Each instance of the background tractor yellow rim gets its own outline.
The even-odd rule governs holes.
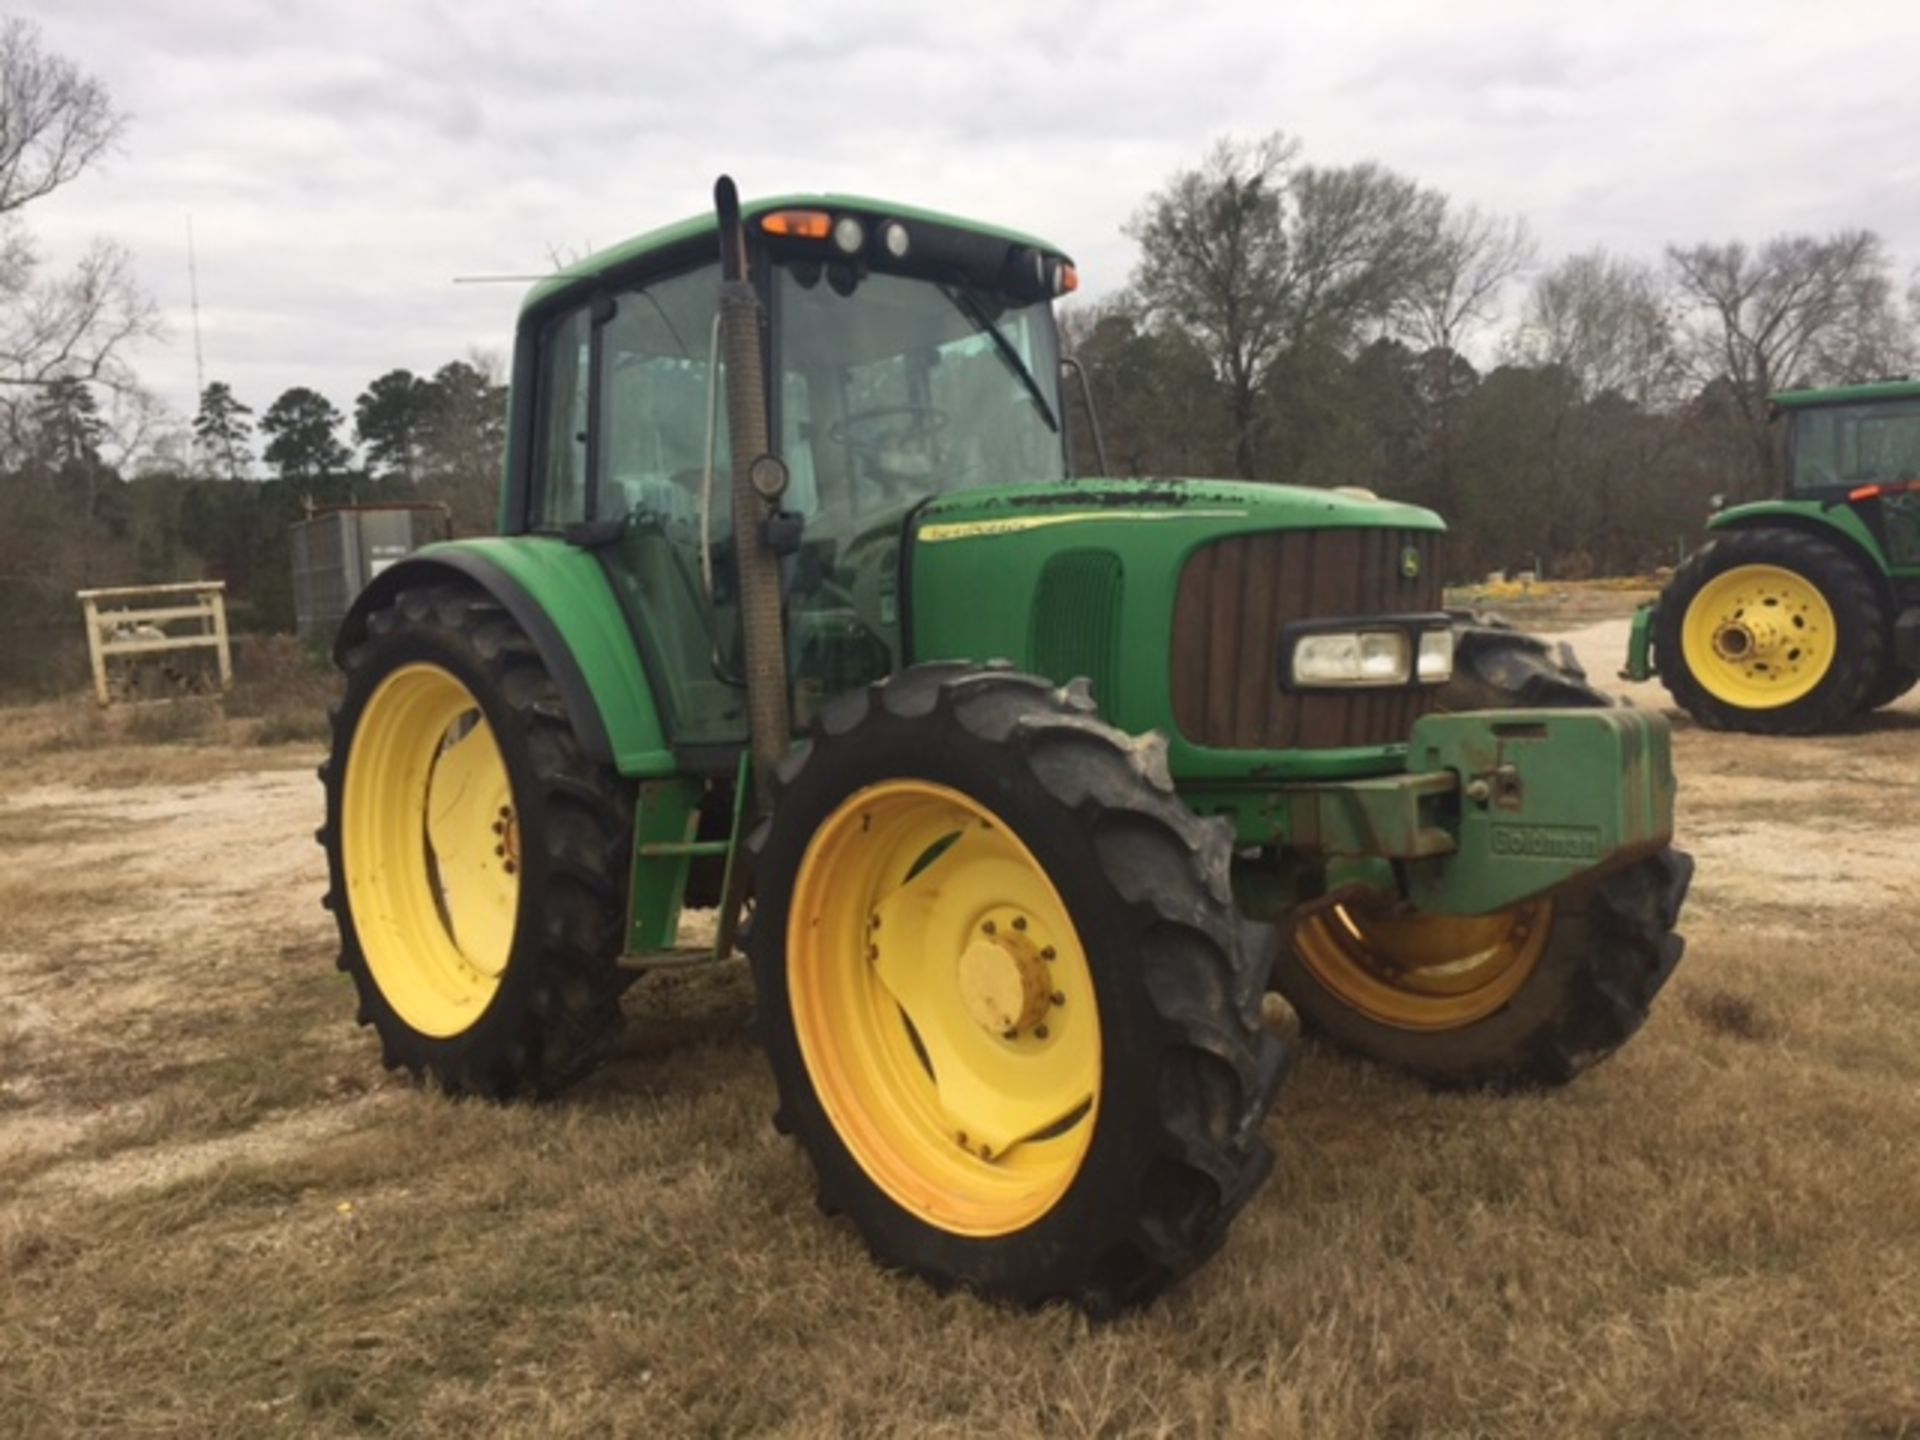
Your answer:
[[[1493,1015],[1516,995],[1538,964],[1552,925],[1552,903],[1541,899],[1484,917],[1424,916],[1376,916],[1338,905],[1308,916],[1295,931],[1294,952],[1318,981],[1350,1008],[1381,1024],[1412,1031],[1445,1031],[1463,1028]]]
[[[361,713],[349,751],[341,812],[342,859],[353,925],[372,978],[404,1023],[421,1033],[443,1039],[468,1029],[480,1018],[498,991],[510,955],[517,921],[521,838],[509,774],[485,716],[464,684],[442,667],[421,663],[397,669],[380,683]]]
[[[861,1168],[895,1203],[933,1227],[972,1238],[1004,1235],[1033,1225],[1066,1194],[1085,1161],[1100,1106],[1101,1035],[1092,974],[1075,927],[1057,890],[1027,847],[991,810],[950,787],[903,779],[869,786],[846,800],[814,834],[796,876],[787,940],[787,979],[797,1039],[815,1091],[840,1138]]]
[[[1817,585],[1796,572],[1771,565],[1743,565],[1720,573],[1703,585],[1688,605],[1681,629],[1686,667],[1700,685],[1717,700],[1744,709],[1771,709],[1791,704],[1810,694],[1826,676],[1835,658],[1838,630],[1832,609]]]

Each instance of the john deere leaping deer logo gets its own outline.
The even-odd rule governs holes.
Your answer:
[[[1401,549],[1399,567],[1403,578],[1410,580],[1419,578],[1422,568],[1421,554],[1416,546],[1408,545]]]

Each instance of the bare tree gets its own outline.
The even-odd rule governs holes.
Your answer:
[[[1404,327],[1410,338],[1430,349],[1457,351],[1473,332],[1497,318],[1500,296],[1508,284],[1534,266],[1537,248],[1524,218],[1500,217],[1471,206],[1459,210],[1448,206],[1413,278],[1406,298]]]
[[[1302,167],[1288,188],[1289,258],[1286,303],[1290,346],[1347,350],[1361,339],[1368,325],[1383,324],[1403,312],[1431,266],[1446,204],[1442,195],[1371,161],[1344,167]]]
[[[1528,294],[1512,344],[1513,355],[1524,364],[1559,369],[1573,381],[1581,400],[1612,392],[1642,407],[1670,401],[1681,375],[1681,359],[1658,273],[1643,263],[1597,250],[1566,258],[1539,277]]]
[[[1157,323],[1183,328],[1200,344],[1224,382],[1233,425],[1235,465],[1244,477],[1258,473],[1260,393],[1278,359],[1290,349],[1351,350],[1370,323],[1385,321],[1404,301],[1413,278],[1424,265],[1444,202],[1440,196],[1372,162],[1337,168],[1298,166],[1299,144],[1277,132],[1257,140],[1222,139],[1197,168],[1177,173],[1146,202],[1124,229],[1142,247],[1133,285],[1145,312]]]
[[[1658,468],[1661,454],[1674,435],[1663,411],[1677,398],[1682,371],[1667,299],[1658,273],[1645,264],[1598,250],[1567,258],[1537,278],[1527,297],[1512,347],[1515,358],[1534,368],[1543,380],[1535,400],[1542,454],[1537,481],[1550,496],[1545,539],[1550,551],[1607,574],[1631,560],[1631,497]]]
[[[1288,338],[1287,308],[1289,248],[1283,210],[1286,176],[1299,151],[1298,143],[1277,132],[1254,142],[1224,139],[1216,143],[1198,168],[1178,173],[1142,207],[1124,229],[1142,248],[1133,284],[1147,313],[1185,329],[1198,339],[1226,385],[1235,434],[1235,460],[1241,475],[1252,476],[1255,466],[1255,430],[1259,392],[1269,369]]]
[[[23,208],[80,176],[111,149],[125,125],[102,84],[68,60],[43,50],[37,26],[15,19],[0,25],[0,402],[14,446],[22,442],[33,393],[62,378],[80,379],[118,392],[135,384],[121,354],[130,341],[157,332],[156,312],[135,281],[130,256],[112,242],[96,241],[68,274],[48,277],[20,218]]]
[[[1783,234],[1754,249],[1740,242],[1669,248],[1668,256],[1675,285],[1690,309],[1686,326],[1694,381],[1703,388],[1719,380],[1729,384],[1747,428],[1754,481],[1763,485],[1773,468],[1773,449],[1766,422],[1766,397],[1777,390],[1804,385],[1875,378],[1897,367],[1905,357],[1889,261],[1878,234],[1851,228],[1825,237]]]
[[[1474,207],[1441,206],[1433,232],[1418,243],[1404,288],[1401,327],[1425,352],[1423,366],[1432,398],[1429,479],[1433,501],[1444,513],[1451,513],[1455,502],[1456,407],[1462,387],[1474,383],[1474,373],[1460,360],[1461,345],[1472,332],[1495,319],[1504,287],[1533,263],[1535,250],[1524,219],[1493,216]]]

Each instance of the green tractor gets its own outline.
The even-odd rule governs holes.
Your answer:
[[[1028,235],[872,200],[808,195],[743,204],[723,178],[712,214],[638,237],[534,288],[519,319],[500,536],[429,547],[379,575],[342,625],[324,841],[342,956],[388,1065],[485,1097],[550,1094],[602,1058],[635,975],[747,951],[783,1130],[811,1157],[822,1209],[846,1215],[882,1262],[1017,1303],[1068,1299],[1097,1314],[1148,1299],[1213,1252],[1272,1166],[1264,1124],[1291,1052],[1262,1016],[1273,987],[1327,1040],[1446,1087],[1558,1085],[1636,1030],[1682,950],[1673,928],[1691,865],[1669,847],[1674,789],[1665,722],[1627,709],[1431,713],[1453,662],[1435,515],[1412,507],[1298,488],[1204,481],[1075,479],[1053,302],[1077,283],[1067,256]],[[714,907],[717,938],[697,953],[676,950],[682,906]]]
[[[1920,679],[1920,382],[1901,381],[1776,394],[1771,407],[1787,424],[1785,498],[1722,509],[1709,520],[1710,540],[1683,563],[1660,597],[1635,618],[1624,677],[1642,681],[1657,673],[1676,702],[1707,728],[1774,734],[1818,734],[1898,699]]]

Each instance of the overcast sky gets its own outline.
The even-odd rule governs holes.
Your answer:
[[[454,275],[527,271],[702,209],[722,168],[749,194],[833,188],[955,211],[1041,233],[1075,254],[1092,295],[1123,285],[1134,256],[1119,228],[1144,195],[1223,133],[1291,132],[1320,163],[1375,158],[1463,201],[1527,216],[1549,257],[1597,245],[1655,259],[1664,243],[1862,225],[1878,229],[1908,265],[1920,252],[1920,4],[1622,3],[1110,3],[1097,7],[994,0],[929,5],[638,3],[65,0],[11,7],[39,21],[46,45],[98,74],[132,118],[124,148],[99,170],[24,213],[51,260],[72,256],[92,234],[128,244],[172,334],[135,358],[148,383],[183,413],[195,394],[185,228],[195,223],[205,368],[260,411],[287,385],[314,384],[345,410],[372,376],[399,365],[426,372],[476,346],[506,351],[520,285],[453,286]]]

